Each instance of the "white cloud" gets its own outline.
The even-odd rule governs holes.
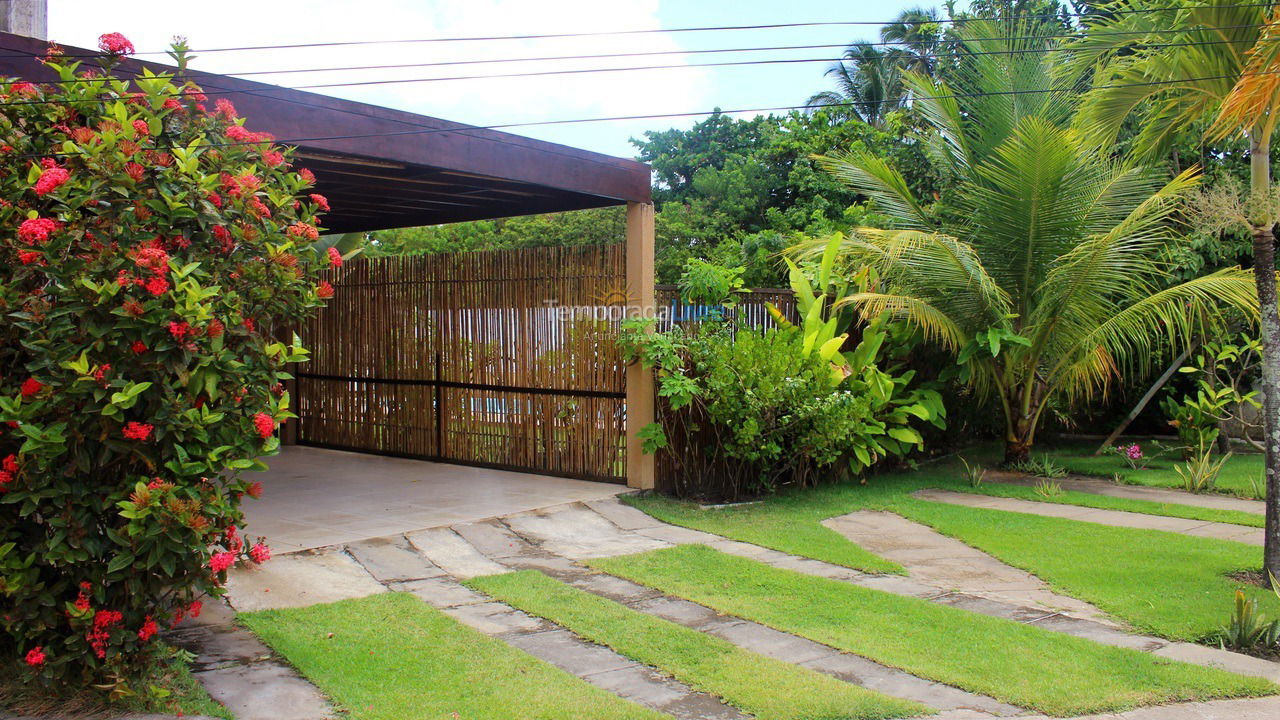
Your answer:
[[[127,0],[91,4],[56,0],[50,3],[50,37],[65,44],[92,47],[102,32],[122,32],[141,50],[163,50],[174,35],[186,36],[194,49],[365,40],[562,33],[660,28],[657,0],[468,0],[448,0],[276,1],[223,0],[219,3]],[[413,83],[322,89],[318,92],[480,125],[572,118],[695,111],[709,107],[711,77],[706,70],[677,69],[480,80]],[[667,34],[484,42],[397,44],[199,54],[192,67],[217,72],[225,72],[631,52],[677,51],[682,48]],[[684,54],[652,57],[509,63],[260,76],[255,79],[287,85],[606,67],[687,63]]]

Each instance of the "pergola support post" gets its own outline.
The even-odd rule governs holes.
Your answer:
[[[629,317],[652,317],[655,312],[655,241],[654,208],[652,203],[628,202],[626,216],[626,263],[625,274]],[[653,371],[637,361],[626,368],[626,474],[628,487],[643,490],[653,489],[655,485],[655,459],[653,455],[644,453],[639,433],[641,429],[655,421],[655,381]]]

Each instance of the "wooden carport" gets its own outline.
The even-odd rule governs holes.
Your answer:
[[[626,205],[625,274],[627,315],[652,314],[654,233],[649,167],[641,163],[427,116],[194,70],[187,75],[213,100],[226,97],[247,119],[250,130],[271,133],[282,143],[296,147],[295,161],[317,175],[317,191],[327,196],[333,209],[325,218],[328,231],[345,233],[621,205]],[[653,487],[653,457],[642,454],[636,433],[653,419],[652,375],[633,365],[625,370],[626,480],[631,488]],[[58,78],[34,60],[45,54],[47,42],[0,32],[0,75],[50,83]],[[140,73],[144,67],[158,73],[176,71],[172,66],[128,59],[115,70],[122,76]],[[94,51],[64,46],[69,56],[93,56]]]

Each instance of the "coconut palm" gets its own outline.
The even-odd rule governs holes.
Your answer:
[[[831,66],[825,73],[836,81],[836,90],[820,92],[810,97],[806,104],[811,107],[832,106],[847,106],[854,115],[870,125],[879,127],[890,111],[902,107],[905,101],[902,82],[902,53],[897,50],[884,50],[867,43],[856,43],[845,49],[841,61]]]
[[[1128,116],[1139,115],[1142,129],[1135,140],[1136,151],[1151,157],[1162,153],[1181,132],[1204,131],[1211,140],[1242,133],[1250,145],[1250,198],[1243,204],[1253,239],[1253,267],[1261,312],[1261,368],[1267,495],[1264,565],[1271,574],[1280,577],[1280,315],[1277,311],[1277,299],[1274,225],[1276,221],[1270,166],[1271,143],[1280,109],[1280,11],[1266,3],[1124,1],[1114,8],[1144,12],[1107,15],[1110,6],[1101,6],[1099,18],[1089,24],[1087,38],[1077,43],[1072,69],[1095,68],[1099,87],[1090,93],[1081,116],[1082,127],[1104,144],[1113,141]]]
[[[1051,71],[1061,54],[1034,52],[1050,46],[1056,27],[1005,26],[978,20],[960,29],[960,42],[974,52],[957,65],[950,85],[910,71],[903,76],[928,131],[922,140],[930,159],[951,185],[940,210],[912,194],[901,172],[880,158],[859,149],[819,159],[834,175],[871,199],[894,220],[894,229],[859,229],[843,242],[843,260],[851,265],[872,266],[881,280],[878,288],[842,299],[870,319],[885,311],[911,324],[955,354],[965,376],[981,396],[994,397],[1004,413],[1007,461],[1027,458],[1046,407],[1094,398],[1123,370],[1142,370],[1166,349],[1189,341],[1195,318],[1218,310],[1222,303],[1253,313],[1257,304],[1250,275],[1236,267],[1161,289],[1164,271],[1157,258],[1170,233],[1169,217],[1196,182],[1195,172],[1186,172],[1169,181],[1162,170],[1115,158],[1071,125],[1080,97],[1074,83]]]
[[[931,75],[935,65],[935,59],[942,37],[940,15],[936,9],[915,8],[902,11],[895,20],[883,26],[880,31],[882,41],[900,44],[903,54],[903,66],[907,69]]]

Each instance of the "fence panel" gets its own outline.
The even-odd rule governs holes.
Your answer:
[[[300,332],[313,357],[298,373],[298,443],[619,482],[625,479],[625,372],[615,342],[625,300],[623,245],[555,247],[355,260],[328,272],[335,296]]]

